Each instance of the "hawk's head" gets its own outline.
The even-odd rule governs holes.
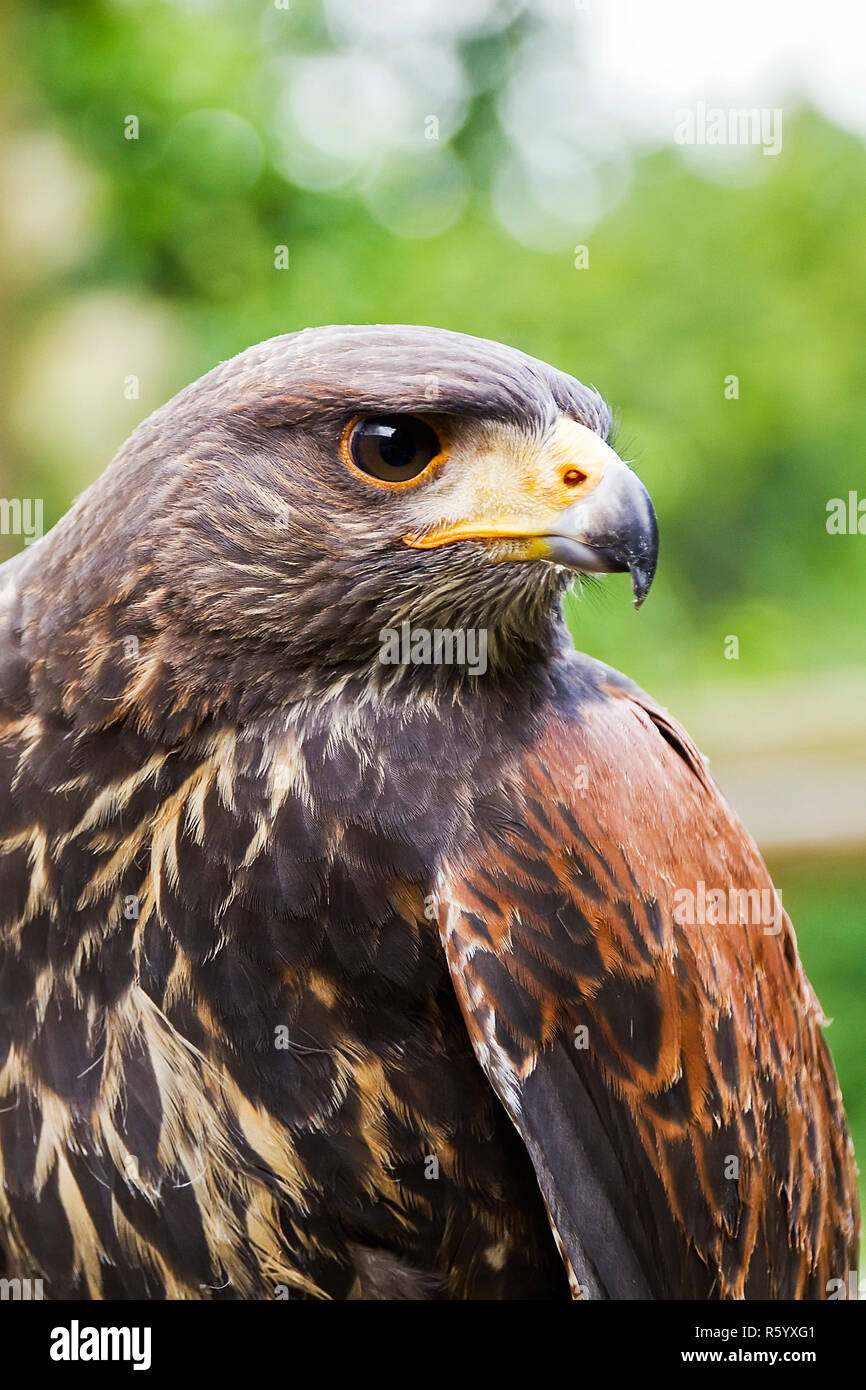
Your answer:
[[[125,703],[128,680],[92,674],[118,658],[118,643],[136,638],[138,696],[154,702],[200,700],[209,712],[245,691],[251,701],[326,688],[361,674],[386,678],[379,659],[384,629],[487,629],[490,668],[503,670],[539,653],[552,638],[561,593],[575,571],[630,571],[638,603],[652,582],[658,544],[654,514],[646,489],[606,443],[609,413],[597,393],[543,363],[499,344],[433,328],[380,326],[315,328],[255,346],[193,384],[138,427],[110,467],[27,563],[27,576],[51,585],[67,660],[72,648],[104,697]]]

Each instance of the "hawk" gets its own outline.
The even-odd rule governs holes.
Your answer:
[[[502,345],[428,327],[354,327],[311,329],[261,343],[215,369],[147,419],[51,533],[0,569],[0,1246],[7,1277],[42,1278],[47,1298],[557,1299],[816,1298],[856,1263],[857,1209],[853,1155],[819,1008],[763,862],[680,725],[629,680],[572,648],[560,607],[575,572],[629,572],[640,603],[654,578],[658,532],[647,491],[607,442],[610,415],[599,394],[550,366]]]

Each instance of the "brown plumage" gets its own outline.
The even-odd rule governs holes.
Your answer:
[[[819,1298],[856,1263],[857,1212],[853,1158],[818,1007],[762,861],[682,729],[625,678],[570,650],[559,606],[574,569],[629,570],[641,600],[655,569],[656,529],[646,492],[605,443],[609,417],[601,399],[568,376],[502,346],[425,328],[336,328],[273,339],[215,370],[147,420],[55,531],[0,572],[0,1090],[0,1244],[7,1277],[44,1278],[46,1297],[293,1298]],[[401,634],[485,632],[484,662],[382,662],[384,631]],[[724,910],[692,921],[687,904],[717,891]]]

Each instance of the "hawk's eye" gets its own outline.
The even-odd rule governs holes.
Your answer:
[[[383,482],[398,483],[411,480],[419,476],[441,449],[440,441],[432,428],[422,420],[410,415],[389,415],[364,418],[358,422],[350,432],[348,444],[352,462],[362,472]]]

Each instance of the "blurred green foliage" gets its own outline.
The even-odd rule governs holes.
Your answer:
[[[865,665],[866,536],[827,535],[827,500],[866,490],[866,253],[866,149],[808,109],[787,118],[783,156],[756,160],[740,183],[703,178],[672,148],[635,157],[624,200],[592,228],[573,237],[588,248],[589,268],[575,269],[573,248],[533,251],[507,236],[490,209],[490,172],[504,139],[496,117],[496,90],[529,16],[458,45],[471,90],[466,117],[451,142],[469,188],[463,213],[439,236],[396,237],[375,219],[360,179],[330,192],[311,191],[286,178],[278,118],[284,58],[329,46],[319,6],[309,1],[282,12],[268,5],[35,0],[6,19],[6,117],[13,133],[50,132],[94,180],[95,226],[82,251],[23,278],[8,257],[0,271],[0,300],[6,332],[0,363],[0,444],[7,455],[0,492],[46,498],[46,525],[57,519],[151,405],[254,341],[310,325],[332,322],[426,322],[512,343],[596,385],[616,408],[618,448],[641,472],[659,512],[662,542],[658,579],[642,614],[633,614],[624,582],[610,581],[569,602],[569,615],[579,646],[622,668],[664,699],[690,681],[730,682],[778,673]],[[15,376],[52,312],[109,289],[165,309],[177,331],[165,372],[117,422],[104,455],[82,459],[73,442],[52,446],[15,418]],[[862,1153],[866,1151],[866,1054],[863,1019],[866,901],[863,865],[786,865],[785,896],[826,1011],[837,1019],[830,1033]],[[723,660],[727,635],[739,637],[739,662]],[[289,270],[274,268],[278,245],[289,247]],[[129,114],[139,118],[139,139],[123,138]],[[134,365],[117,362],[116,394]],[[739,378],[738,399],[724,395],[729,376]],[[0,559],[18,544],[0,537]]]

